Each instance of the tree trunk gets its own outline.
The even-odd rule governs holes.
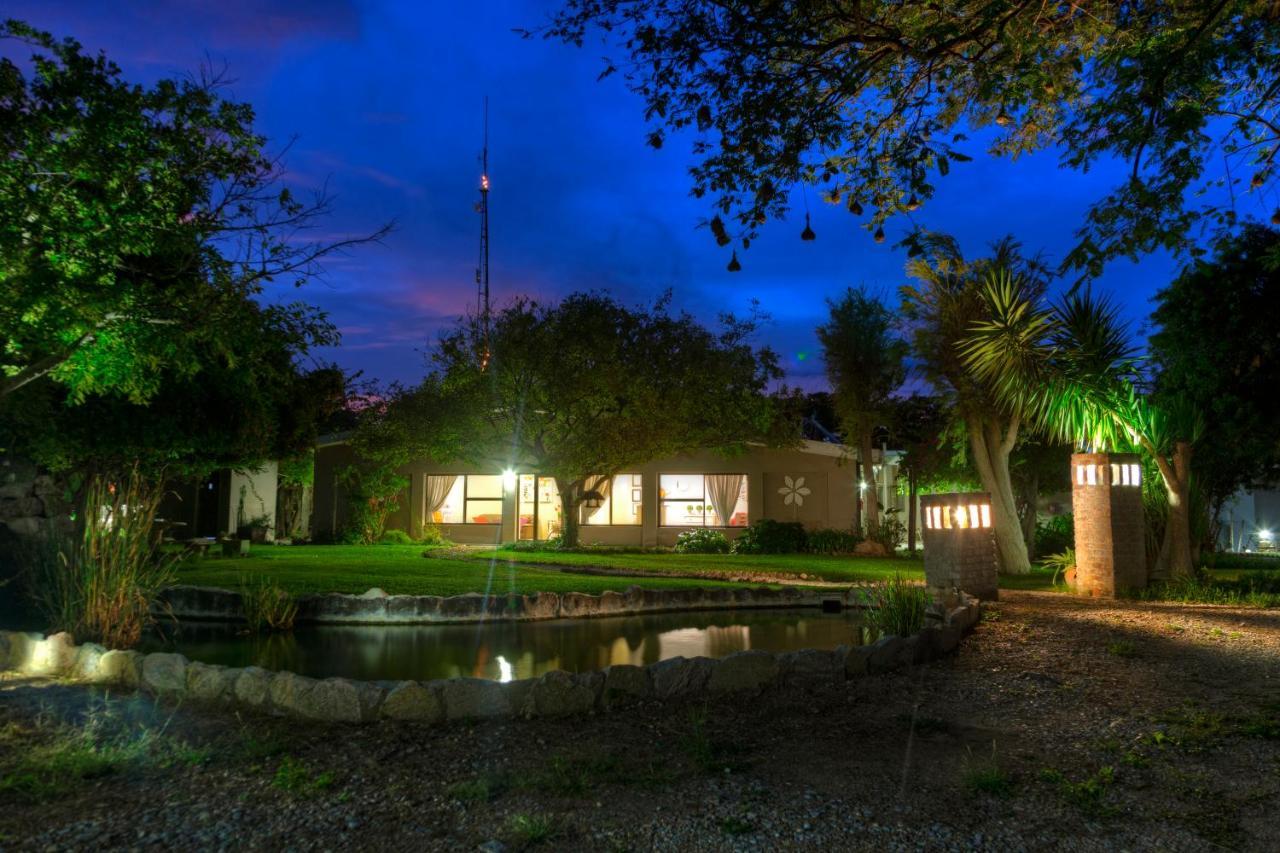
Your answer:
[[[561,548],[577,548],[579,541],[579,526],[578,509],[580,504],[582,487],[582,481],[571,482],[556,477],[556,483],[562,508]]]
[[[1012,574],[1022,574],[1030,572],[1030,566],[1009,472],[1009,455],[1017,439],[1020,422],[1015,417],[1002,434],[998,421],[974,417],[967,420],[971,451],[983,486],[990,493],[994,533],[1001,571]]]
[[[868,537],[878,531],[880,525],[878,493],[873,460],[872,432],[867,430],[860,438],[861,454],[863,461],[863,477],[866,484],[865,493],[867,502],[866,506],[867,532]]]
[[[1024,484],[1021,500],[1021,526],[1029,560],[1035,560],[1037,556],[1035,535],[1036,531],[1038,488],[1038,476],[1032,474]]]
[[[1191,446],[1187,441],[1176,442],[1171,463],[1158,457],[1158,462],[1166,490],[1168,501],[1168,516],[1160,558],[1170,577],[1176,578],[1188,577],[1193,574],[1195,565],[1192,553],[1190,531],[1190,479]]]
[[[917,489],[914,469],[908,469],[907,475],[908,481],[908,554],[914,556],[916,550],[917,528]]]

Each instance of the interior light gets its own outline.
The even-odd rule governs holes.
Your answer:
[[[1273,533],[1270,529],[1263,528],[1258,530],[1258,538],[1262,541],[1272,541]]]

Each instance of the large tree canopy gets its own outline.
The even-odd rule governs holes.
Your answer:
[[[231,360],[243,301],[260,293],[268,282],[281,279],[296,283],[317,272],[324,255],[366,238],[317,243],[305,235],[305,226],[328,208],[324,194],[304,203],[279,184],[279,163],[266,153],[266,140],[253,130],[253,109],[221,98],[217,78],[163,80],[149,87],[130,84],[104,56],[86,56],[74,40],[59,41],[14,20],[0,24],[0,40],[30,45],[35,52],[27,65],[0,58],[0,267],[0,402],[29,383],[48,376],[67,389],[69,403],[79,403],[93,393],[115,394],[140,404],[159,392],[162,378],[194,376],[213,348]]]
[[[606,62],[605,74],[618,72],[645,101],[653,146],[661,146],[667,131],[694,131],[693,192],[715,206],[710,225],[721,245],[739,237],[745,246],[767,219],[786,214],[789,187],[800,182],[819,187],[876,230],[887,219],[926,202],[954,164],[972,160],[978,145],[966,135],[989,129],[988,153],[1008,157],[1046,148],[1058,151],[1064,165],[1084,170],[1111,156],[1129,163],[1128,177],[1092,207],[1067,262],[1095,274],[1110,257],[1186,247],[1203,221],[1225,227],[1235,222],[1235,201],[1274,184],[1280,133],[1280,17],[1272,0],[1131,0],[1085,4],[1016,0],[901,2],[897,0],[714,0],[568,0],[541,33],[581,45],[594,30],[626,55]],[[1202,183],[1231,181],[1232,206],[1188,198]]]
[[[575,294],[554,305],[521,298],[489,320],[473,316],[442,338],[433,356],[438,374],[427,384],[439,390],[452,415],[470,420],[461,432],[456,421],[445,445],[453,445],[459,455],[503,467],[533,469],[555,478],[563,505],[565,543],[576,544],[579,506],[586,496],[602,487],[604,479],[650,459],[701,449],[740,450],[751,440],[777,439],[775,401],[766,394],[770,383],[781,376],[773,353],[750,344],[756,323],[724,316],[720,330],[711,331],[686,314],[669,314],[664,301],[651,309],[630,308],[603,294]]]

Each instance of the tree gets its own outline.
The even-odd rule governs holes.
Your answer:
[[[1042,149],[1057,150],[1064,166],[1083,171],[1110,157],[1129,163],[1128,175],[1090,210],[1068,262],[1095,275],[1108,258],[1188,246],[1201,224],[1232,225],[1235,209],[1190,191],[1228,182],[1256,192],[1274,184],[1280,128],[1273,117],[1280,100],[1280,22],[1271,0],[1134,0],[1092,4],[959,0],[943,3],[907,3],[885,0],[760,3],[747,0],[694,4],[685,0],[567,0],[540,34],[581,46],[592,32],[626,55],[607,62],[602,76],[619,72],[644,102],[652,146],[660,148],[669,132],[693,132],[693,194],[711,199],[711,230],[722,246],[738,236],[745,247],[767,219],[787,213],[788,188],[799,182],[820,187],[831,203],[843,203],[882,238],[882,223],[927,201],[954,164],[972,160],[971,133],[982,132],[990,155],[1012,157]]]
[[[442,398],[452,417],[460,456],[506,468],[531,468],[554,477],[563,507],[563,544],[577,545],[580,504],[605,488],[604,481],[634,465],[659,457],[713,447],[729,454],[777,433],[774,402],[765,394],[768,384],[781,376],[774,353],[749,343],[757,322],[724,315],[718,331],[709,330],[685,314],[671,315],[664,299],[652,308],[628,308],[606,295],[578,293],[552,305],[521,298],[489,318],[469,317],[441,339],[433,357]]]
[[[962,346],[964,360],[977,378],[992,385],[1001,404],[1026,414],[1029,421],[1054,438],[1098,451],[1142,449],[1158,467],[1167,500],[1167,514],[1162,544],[1154,566],[1156,573],[1185,578],[1194,570],[1190,538],[1191,461],[1193,444],[1201,429],[1198,413],[1183,399],[1160,408],[1144,392],[1143,378],[1130,338],[1113,304],[1076,288],[1052,305],[1026,288],[1005,269],[990,271],[984,289],[990,318],[973,325],[971,334]]]
[[[1217,539],[1217,520],[1224,503],[1241,488],[1280,481],[1280,444],[1273,426],[1280,421],[1280,342],[1273,319],[1280,315],[1280,231],[1254,224],[1219,242],[1212,259],[1198,261],[1185,268],[1169,285],[1157,293],[1149,350],[1154,376],[1154,400],[1164,407],[1177,400],[1188,401],[1213,426],[1195,446],[1192,467],[1196,484],[1204,497],[1204,520],[1196,526],[1206,531],[1204,543],[1212,548]]]
[[[1024,539],[1031,561],[1039,557],[1036,535],[1038,515],[1038,498],[1042,491],[1052,492],[1070,489],[1070,445],[1036,436],[1027,436],[1022,439],[1010,457],[1010,474],[1015,494]]]
[[[925,377],[944,398],[955,428],[962,429],[970,460],[992,502],[993,525],[1002,571],[1023,574],[1031,569],[1019,518],[1018,503],[1010,475],[1010,456],[1017,444],[1023,428],[1023,412],[999,396],[996,384],[973,373],[959,350],[975,325],[989,319],[991,312],[985,297],[984,281],[991,270],[1014,269],[1021,273],[1015,280],[1025,297],[1038,300],[1047,286],[1047,272],[1039,258],[1023,258],[1018,244],[1009,237],[992,245],[992,257],[971,261],[965,260],[955,239],[935,233],[920,234],[920,255],[907,262],[907,273],[919,283],[902,287],[903,311],[911,330],[913,351]]]
[[[893,408],[892,429],[896,445],[904,452],[899,466],[906,473],[908,502],[907,540],[909,553],[914,554],[918,537],[917,496],[920,487],[944,476],[955,456],[946,439],[948,420],[941,398],[916,394],[909,397],[895,400]]]
[[[105,56],[86,56],[74,39],[61,40],[13,20],[0,24],[0,40],[34,47],[28,70],[8,59],[0,59],[0,286],[0,404],[21,388],[47,377],[67,389],[70,404],[79,404],[93,394],[115,394],[141,404],[159,394],[162,377],[193,377],[212,349],[231,360],[237,353],[227,346],[246,299],[259,295],[271,281],[290,280],[297,285],[318,272],[324,256],[382,235],[325,242],[306,240],[305,229],[330,208],[324,193],[305,203],[280,184],[281,163],[266,154],[266,139],[253,131],[253,108],[221,98],[218,77],[161,81],[149,87],[131,84]]]
[[[863,463],[863,476],[871,499],[867,501],[866,518],[868,533],[879,529],[879,512],[873,456],[873,433],[891,420],[892,396],[904,380],[907,344],[893,332],[895,317],[880,300],[865,290],[849,288],[839,301],[828,299],[829,320],[816,330],[823,352],[827,376],[833,390],[833,403],[847,438],[857,446]]]

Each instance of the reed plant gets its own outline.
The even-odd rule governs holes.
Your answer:
[[[862,596],[868,625],[883,635],[910,636],[921,630],[924,626],[928,609],[931,603],[931,595],[924,586],[906,580],[896,574],[893,579],[874,584],[863,591]]]
[[[291,594],[275,581],[262,575],[243,577],[240,586],[244,614],[249,630],[253,633],[261,633],[265,631],[292,631],[298,610],[298,604]]]

